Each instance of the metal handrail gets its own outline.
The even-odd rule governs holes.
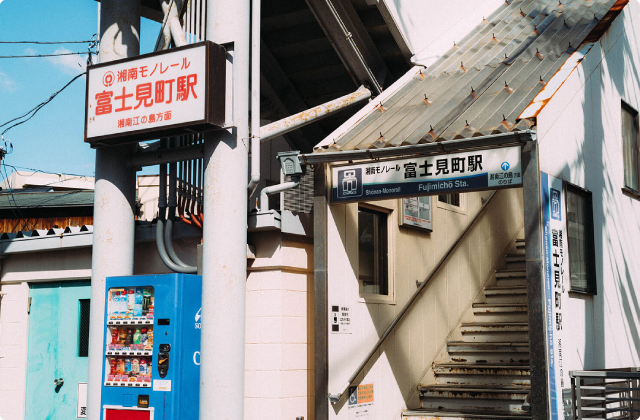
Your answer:
[[[572,400],[572,419],[579,420],[586,418],[593,419],[607,419],[609,413],[617,413],[615,419],[637,419],[640,412],[640,372],[632,371],[639,369],[630,367],[628,371],[614,370],[570,371]],[[598,381],[591,384],[583,384],[584,379]],[[623,380],[614,382],[605,382],[609,380],[617,380]],[[588,394],[583,395],[583,391],[589,391]],[[625,417],[621,416],[626,413]]]
[[[489,197],[465,229],[460,234],[456,240],[447,251],[414,293],[371,350],[349,378],[338,394],[333,394],[329,393],[328,397],[330,402],[334,404],[338,402],[370,360],[390,333],[403,317],[414,302],[427,285],[432,278],[438,271],[464,237],[468,231],[472,228],[479,217],[497,193],[496,189]]]

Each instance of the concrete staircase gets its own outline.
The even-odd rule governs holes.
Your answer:
[[[484,288],[485,301],[474,303],[472,308],[475,321],[461,324],[462,341],[449,341],[447,345],[448,361],[434,364],[433,371],[436,381],[434,385],[420,386],[418,390],[422,408],[403,412],[402,418],[414,420],[461,419],[493,419],[518,420],[531,418],[523,406],[530,390],[529,342],[528,337],[526,282],[524,251],[524,240],[517,240],[515,253],[506,256],[506,269],[496,270],[496,284]]]

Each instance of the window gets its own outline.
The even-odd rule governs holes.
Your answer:
[[[90,299],[80,299],[79,301],[78,346],[78,357],[88,357],[89,337],[90,313]]]
[[[625,187],[636,192],[640,190],[639,186],[638,155],[638,112],[626,103],[622,102],[622,130],[623,148],[624,170],[624,183]]]
[[[387,223],[388,214],[366,208],[359,208],[358,215],[358,260],[359,268],[358,275],[362,294],[379,295],[389,296],[388,256]]]
[[[595,251],[594,242],[594,231],[591,192],[567,183],[566,190],[567,231],[569,251],[569,264],[570,284],[571,292],[596,293]]]
[[[459,207],[461,207],[460,193],[451,193],[453,194],[448,194],[438,195],[438,201],[444,203],[454,206]]]

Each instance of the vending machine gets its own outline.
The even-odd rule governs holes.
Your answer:
[[[168,274],[106,278],[106,289],[104,359],[101,420],[197,420],[199,404],[200,325],[201,303],[201,276],[180,274]]]

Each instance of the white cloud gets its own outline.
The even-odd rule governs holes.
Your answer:
[[[16,91],[19,87],[20,86],[5,73],[1,71],[0,72],[0,91],[6,91],[11,92]]]
[[[37,55],[38,53],[35,49],[27,47],[24,51],[24,55]]]
[[[86,70],[86,55],[64,55],[60,56],[56,56],[47,58],[51,62],[63,72],[69,74],[78,74]],[[61,54],[73,52],[65,48],[58,48],[51,54]]]

